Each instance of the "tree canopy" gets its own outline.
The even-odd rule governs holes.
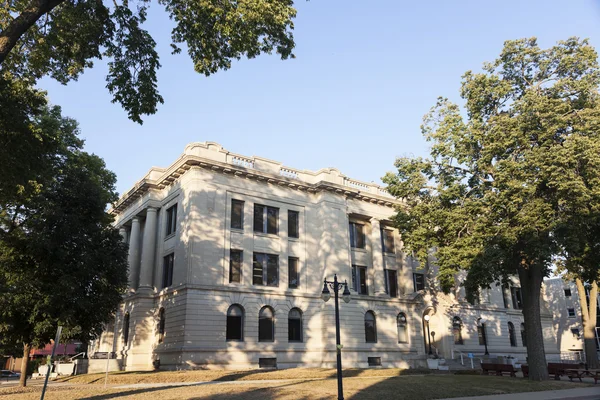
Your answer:
[[[465,72],[460,90],[464,108],[442,97],[424,118],[422,132],[431,145],[431,158],[401,158],[396,161],[397,172],[387,174],[384,178],[392,194],[404,200],[406,206],[399,210],[396,219],[405,244],[425,262],[429,248],[436,248],[436,261],[440,268],[439,280],[445,291],[461,283],[471,298],[483,287],[507,280],[510,275],[518,275],[523,289],[523,308],[528,346],[528,357],[532,379],[544,379],[547,375],[540,317],[540,291],[543,278],[548,275],[555,257],[562,249],[556,232],[570,220],[583,217],[593,201],[597,206],[600,157],[600,105],[598,91],[600,80],[596,50],[585,40],[571,38],[548,49],[540,49],[535,38],[506,41],[498,60],[484,64],[482,72]],[[469,271],[465,282],[456,282],[457,272],[462,269]]]
[[[63,337],[88,341],[99,333],[103,324],[111,319],[127,286],[127,246],[112,225],[113,219],[106,211],[106,206],[116,200],[115,175],[106,169],[102,159],[81,150],[83,143],[77,136],[78,130],[76,121],[62,116],[60,108],[47,105],[42,93],[19,82],[6,82],[0,89],[0,96],[31,106],[17,116],[22,119],[22,130],[1,126],[0,138],[7,141],[2,144],[20,149],[19,141],[33,139],[18,155],[18,161],[34,167],[23,178],[3,173],[0,186],[0,348],[12,349],[19,344],[26,355],[31,346],[43,346],[53,338],[58,325],[63,325]],[[4,174],[11,180],[7,185],[4,181]],[[35,107],[28,102],[35,98]],[[9,87],[10,93],[3,92]]]
[[[79,77],[86,68],[92,67],[94,60],[106,58],[108,62],[107,87],[115,102],[121,104],[133,121],[142,123],[141,116],[155,113],[163,99],[158,91],[157,74],[160,64],[155,40],[143,26],[151,0],[141,0],[131,4],[128,0],[7,0],[5,6],[0,9],[0,70],[10,72],[17,78],[38,79],[47,75],[64,84]],[[291,0],[157,0],[176,24],[171,33],[172,53],[180,53],[184,47],[192,60],[196,71],[207,76],[221,69],[229,69],[233,60],[243,57],[253,58],[263,53],[277,52],[283,60],[294,56],[293,21],[296,13]]]

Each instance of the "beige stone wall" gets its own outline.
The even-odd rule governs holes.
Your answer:
[[[123,197],[114,209],[118,226],[124,229],[126,238],[141,257],[133,258],[131,290],[117,316],[115,348],[126,370],[151,369],[153,360],[160,359],[161,368],[245,368],[258,366],[258,358],[277,357],[278,367],[305,366],[331,366],[335,364],[335,331],[333,299],[325,304],[320,298],[324,279],[332,280],[334,274],[350,285],[352,263],[367,267],[368,296],[353,292],[351,303],[340,303],[341,336],[344,366],[367,366],[367,357],[381,357],[382,365],[403,367],[424,365],[427,351],[423,314],[433,314],[429,329],[436,332],[434,345],[443,356],[450,357],[454,350],[483,354],[483,347],[477,343],[476,320],[480,317],[488,318],[488,346],[492,354],[524,354],[520,336],[521,311],[504,309],[501,289],[493,287],[478,306],[467,305],[460,290],[448,296],[438,291],[434,260],[422,268],[403,253],[400,235],[395,231],[395,254],[383,254],[380,227],[390,228],[395,205],[400,204],[377,185],[352,180],[333,168],[313,172],[296,170],[266,159],[235,155],[212,143],[188,145],[185,154],[167,169],[154,168]],[[252,256],[254,252],[279,255],[279,287],[252,285]],[[253,232],[253,210],[255,204],[279,208],[279,230],[277,235]],[[244,342],[229,342],[225,340],[226,312],[231,304],[239,304],[245,309]],[[275,342],[258,342],[258,312],[266,304],[275,310]],[[303,343],[288,343],[287,314],[293,306],[303,311]],[[244,251],[241,283],[229,283],[229,257],[231,249]],[[365,225],[366,249],[351,249],[348,225],[351,220]],[[244,230],[231,229],[231,199],[244,201]],[[377,343],[365,343],[364,316],[366,311],[374,311],[377,323]],[[385,291],[384,269],[397,270],[399,297],[391,298]],[[294,289],[288,288],[288,257],[299,258],[300,286]],[[173,282],[169,288],[162,289],[163,259],[172,252],[174,256]],[[287,237],[287,210],[298,211],[300,218],[300,234],[298,239]],[[464,345],[454,346],[451,323],[454,315],[460,316],[464,325]],[[409,334],[409,343],[398,343],[397,316],[401,311],[406,315]],[[429,275],[427,292],[414,293],[413,274],[417,270]],[[166,236],[166,210],[177,203],[176,233]],[[156,237],[149,238],[146,219],[149,207],[157,210]],[[141,260],[154,260],[149,267],[153,289],[137,288],[142,276],[149,276]],[[164,307],[166,319],[164,342],[158,343],[159,309]],[[509,320],[515,324],[519,346],[510,347],[506,325]],[[549,353],[556,352],[549,320],[544,316],[548,331],[546,346]],[[129,342],[123,343],[123,316],[130,314]],[[139,219],[140,238],[132,244],[132,218]]]

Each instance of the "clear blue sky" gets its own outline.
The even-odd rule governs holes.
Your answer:
[[[163,66],[159,72],[159,86],[165,102],[154,116],[146,117],[143,126],[130,122],[121,107],[111,103],[105,84],[106,66],[101,62],[67,87],[45,79],[40,86],[48,90],[51,102],[62,106],[64,114],[79,120],[87,151],[100,155],[117,175],[119,193],[126,191],[153,166],[168,167],[181,153],[188,142],[217,141],[230,151],[246,155],[256,155],[280,161],[290,167],[315,170],[331,166],[356,179],[378,182],[385,172],[393,169],[394,158],[401,155],[426,155],[428,147],[419,130],[422,117],[441,95],[457,101],[461,75],[466,71],[479,69],[484,61],[491,61],[498,55],[505,40],[536,36],[544,48],[571,36],[587,37],[600,51],[600,3],[595,1],[457,1],[301,0],[296,3],[298,15],[295,21],[296,60],[281,61],[275,54],[238,62],[231,69],[208,78],[195,73],[187,54],[172,56],[169,49],[171,22],[158,4],[153,2],[147,25],[158,44]]]

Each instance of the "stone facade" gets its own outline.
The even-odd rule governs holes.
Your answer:
[[[521,341],[520,328],[523,316],[499,286],[485,292],[477,305],[468,304],[460,290],[448,295],[438,291],[433,263],[421,267],[402,252],[402,242],[391,221],[397,201],[380,186],[350,179],[331,167],[314,172],[297,170],[267,159],[233,154],[214,142],[188,144],[182,156],[166,169],[154,168],[117,202],[112,211],[124,239],[129,243],[130,289],[113,323],[108,327],[92,351],[115,352],[126,370],[151,369],[156,359],[164,369],[196,368],[257,368],[261,359],[275,359],[278,367],[335,365],[335,329],[333,300],[326,303],[320,297],[324,279],[347,280],[352,294],[350,303],[340,303],[341,338],[344,366],[367,367],[369,357],[380,358],[383,367],[424,367],[431,341],[432,351],[447,358],[470,352],[483,355],[484,349],[478,336],[477,320],[484,319],[489,353],[524,358],[526,349]],[[232,304],[242,311],[242,340],[227,340],[228,313]],[[259,313],[268,306],[273,314],[274,340],[259,341]],[[546,350],[550,358],[558,353],[550,311],[542,309]],[[301,341],[289,341],[291,309],[301,312]],[[367,340],[364,317],[369,310],[375,315],[376,338]],[[509,321],[515,328],[516,342],[511,346],[508,331]],[[241,251],[240,273],[229,274]],[[271,254],[264,266],[252,260]],[[456,317],[460,318],[460,341],[456,337]],[[424,315],[430,315],[428,336]]]

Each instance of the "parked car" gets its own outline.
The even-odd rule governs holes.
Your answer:
[[[19,379],[20,375],[20,373],[18,373],[8,370],[1,370],[0,373],[0,378],[3,379]]]

